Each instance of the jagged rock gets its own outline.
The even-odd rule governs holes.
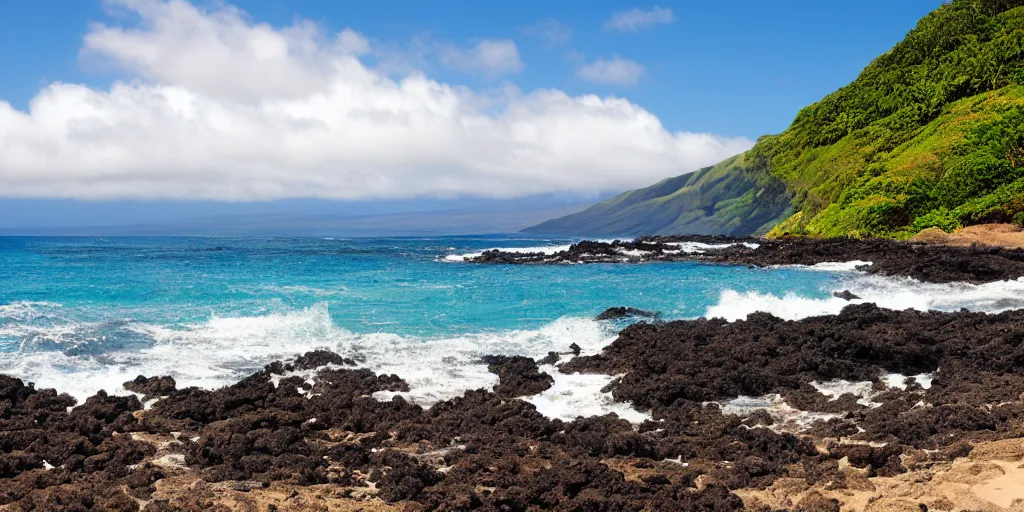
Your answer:
[[[130,391],[143,394],[146,399],[164,396],[176,390],[176,381],[171,376],[155,377],[147,378],[141,375],[132,380],[124,383],[123,387]]]
[[[890,276],[905,276],[928,282],[943,283],[960,281],[974,283],[1016,279],[1024,275],[1024,249],[1012,249],[986,246],[957,247],[905,242],[886,239],[865,239],[843,238],[815,239],[802,238],[764,239],[719,237],[713,243],[728,246],[704,249],[700,252],[680,252],[676,244],[687,242],[708,242],[707,237],[683,236],[656,236],[627,241],[602,242],[582,241],[557,254],[515,253],[492,250],[470,260],[477,263],[528,264],[591,263],[619,263],[637,260],[623,255],[643,251],[643,261],[692,261],[761,267],[777,265],[810,265],[827,262],[861,261],[872,262],[860,268],[866,272]],[[742,243],[756,243],[758,247],[753,248]]]
[[[494,388],[494,392],[500,396],[510,398],[540,394],[552,386],[554,381],[550,374],[539,372],[537,363],[533,359],[521,356],[499,356],[492,355],[482,358],[488,365],[489,372],[499,375],[499,384]]]
[[[660,313],[647,311],[630,307],[613,307],[607,309],[595,317],[595,320],[601,321],[604,320],[614,320],[630,318],[642,318],[655,319],[660,317]]]

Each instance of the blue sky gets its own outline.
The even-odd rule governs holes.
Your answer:
[[[746,148],[759,135],[784,130],[799,109],[852,80],[871,59],[897,43],[939,0],[835,2],[808,1],[666,2],[349,2],[239,0],[227,4],[198,1],[173,12],[160,0],[0,2],[0,136],[13,137],[14,163],[0,164],[0,186],[7,182],[3,211],[21,211],[21,219],[5,219],[1,224],[33,223],[33,209],[60,210],[60,201],[154,201],[153,205],[199,201],[285,201],[310,196],[328,200],[380,201],[389,205],[465,197],[596,197],[685,172]],[[320,89],[290,82],[246,60],[250,47],[236,41],[217,48],[199,46],[204,37],[255,37],[267,31],[291,44],[279,70],[298,70],[323,83]],[[336,129],[314,146],[283,142],[290,137],[268,113],[303,101],[302,122],[311,117]],[[194,108],[221,113],[204,121],[213,134],[188,141],[197,120],[150,118],[183,94]],[[375,125],[359,126],[347,101],[375,105]],[[239,68],[228,71],[214,60],[204,69],[201,60],[218,51]],[[336,53],[341,31],[349,31],[359,49]],[[353,150],[315,153],[334,139],[351,143]],[[209,23],[211,32],[173,39],[198,22]],[[240,136],[223,130],[267,124],[267,131]],[[296,43],[287,30],[314,27]],[[178,141],[178,145],[152,146],[152,139]],[[48,90],[56,82],[74,85],[75,89]],[[459,126],[457,134],[441,134],[441,127]],[[332,84],[343,84],[348,92],[338,95]],[[163,95],[158,106],[142,98]],[[402,81],[411,75],[424,78],[417,83]],[[208,140],[215,149],[197,150]],[[441,108],[443,120],[431,118]]]

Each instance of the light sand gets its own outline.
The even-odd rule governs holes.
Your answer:
[[[907,473],[892,477],[865,478],[863,471],[849,467],[844,469],[848,477],[846,489],[834,489],[830,482],[809,487],[803,479],[781,479],[765,490],[741,490],[737,492],[750,508],[762,504],[777,508],[793,508],[805,498],[816,493],[828,499],[837,499],[842,510],[869,512],[920,512],[924,504],[928,510],[951,511],[982,510],[987,511],[1011,510],[1024,512],[1024,439],[1011,439],[1002,441],[979,443],[969,457],[955,459],[951,462],[922,465]]]
[[[953,233],[947,233],[938,228],[930,228],[923,230],[909,240],[911,241],[953,246],[969,246],[973,244],[1014,248],[1024,248],[1024,230],[1019,226],[1011,224],[984,224],[965,227]]]

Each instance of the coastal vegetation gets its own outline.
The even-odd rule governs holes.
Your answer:
[[[588,234],[701,233],[833,236],[877,236],[907,238],[924,228],[937,227],[947,231],[974,224],[998,222],[1024,223],[1024,0],[953,0],[924,17],[905,39],[867,66],[853,82],[800,111],[789,128],[780,134],[761,137],[752,150],[714,166],[601,202],[589,210],[538,225],[528,231]]]

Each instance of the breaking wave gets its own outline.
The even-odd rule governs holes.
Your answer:
[[[268,363],[318,348],[333,350],[378,373],[396,373],[411,385],[405,397],[424,406],[463,394],[467,390],[493,387],[498,381],[480,358],[489,354],[523,355],[540,359],[551,351],[567,352],[573,342],[580,346],[584,355],[597,353],[615,338],[618,326],[584,317],[565,316],[535,329],[486,331],[448,336],[418,336],[387,333],[356,333],[340,327],[332,320],[327,302],[251,316],[214,316],[196,323],[169,326],[129,320],[97,321],[70,320],[73,314],[57,303],[23,301],[0,305],[0,367],[7,373],[37,384],[67,392],[81,400],[101,389],[124,394],[122,383],[140,375],[172,375],[181,386],[212,388],[228,385]],[[788,320],[839,313],[848,304],[872,302],[889,309],[1001,311],[1024,307],[1024,279],[975,285],[963,283],[931,284],[904,278],[889,278],[848,271],[856,266],[853,262],[828,268],[841,276],[832,284],[859,297],[851,301],[835,297],[817,298],[794,294],[777,295],[751,291],[723,290],[704,316],[738,320],[760,310]],[[648,417],[626,404],[612,402],[610,394],[601,391],[613,377],[601,375],[565,375],[552,366],[542,367],[556,379],[553,388],[533,397],[524,397],[546,415],[565,419],[613,412],[634,422]]]
[[[781,296],[767,293],[726,290],[721,292],[718,303],[708,309],[704,316],[710,318],[718,317],[731,321],[743,319],[753,312],[766,312],[783,319],[794,320],[815,316],[838,314],[845,307],[851,304],[874,303],[881,307],[896,310],[913,309],[923,311],[957,311],[963,309],[989,313],[1024,308],[1024,278],[1012,281],[1001,281],[982,284],[958,283],[935,284],[922,282],[908,278],[894,278],[857,274],[840,280],[837,290],[848,290],[859,298],[848,301],[837,296],[822,299],[810,298],[790,293]]]

